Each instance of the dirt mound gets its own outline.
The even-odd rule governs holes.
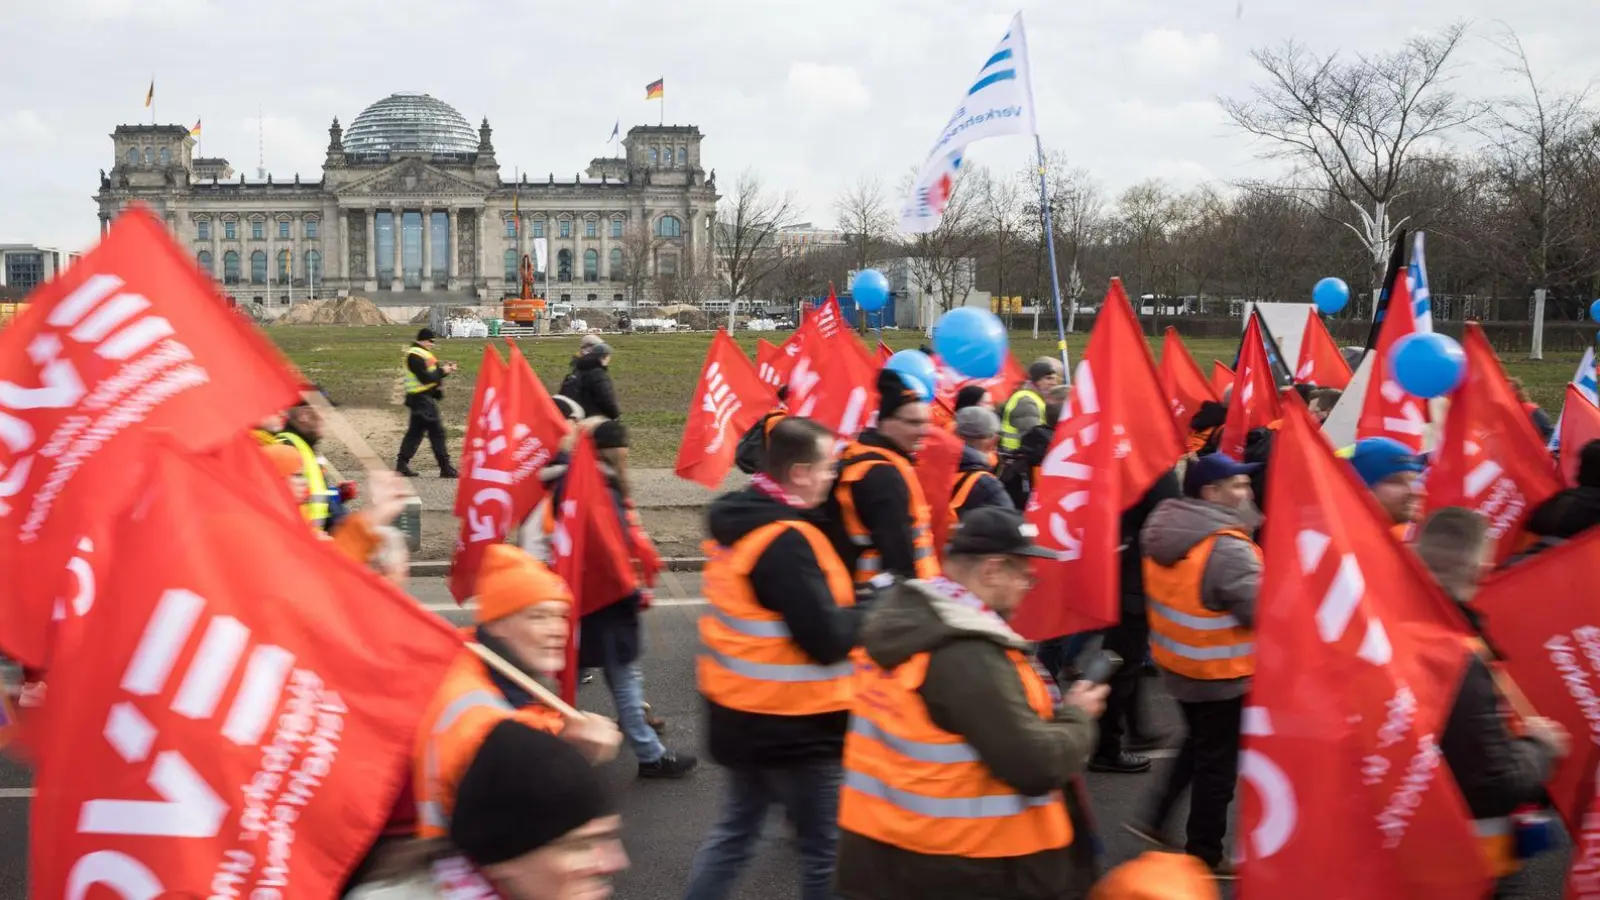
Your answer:
[[[410,324],[417,324],[426,325],[430,323],[431,319],[431,309],[427,308],[423,308],[416,313],[410,320]]]
[[[276,324],[291,325],[326,325],[371,326],[392,324],[387,316],[374,304],[365,298],[352,296],[335,300],[297,303],[286,313],[276,320]]]

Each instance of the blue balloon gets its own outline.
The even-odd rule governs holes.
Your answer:
[[[865,269],[857,273],[851,284],[851,292],[853,300],[863,310],[869,312],[877,311],[883,308],[889,299],[890,287],[887,278],[877,269]]]
[[[943,362],[967,378],[980,379],[992,378],[1001,371],[1007,354],[1008,340],[1005,326],[996,315],[985,309],[970,307],[959,307],[943,315],[936,324],[933,337],[935,349]]]
[[[1350,297],[1350,290],[1346,282],[1336,277],[1325,277],[1317,282],[1313,291],[1313,300],[1320,313],[1330,315],[1338,313],[1348,304]]]
[[[894,353],[885,364],[886,368],[900,375],[909,388],[916,391],[924,402],[932,400],[937,379],[936,367],[930,356],[918,350],[904,350]]]
[[[1589,311],[1591,320],[1600,320],[1600,299],[1596,299],[1591,304]]]
[[[1391,350],[1389,361],[1396,381],[1408,393],[1420,398],[1429,399],[1449,393],[1461,384],[1466,374],[1467,363],[1463,348],[1453,339],[1441,333],[1415,333],[1402,338]]]

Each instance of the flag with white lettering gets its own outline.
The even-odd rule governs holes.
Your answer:
[[[32,809],[30,877],[35,897],[332,897],[374,841],[406,779],[420,716],[462,644],[449,628],[369,570],[346,559],[304,527],[162,442],[150,441],[125,465],[143,475],[133,500],[116,519],[104,602],[89,619],[78,652],[56,661],[39,749],[38,794]]]
[[[167,430],[184,449],[194,452],[213,450],[261,420],[296,403],[301,382],[270,342],[236,313],[159,219],[138,207],[119,216],[104,240],[73,266],[31,295],[29,308],[0,332],[0,644],[8,654],[36,666],[44,659],[53,604],[74,545],[99,515],[132,489],[124,446],[129,436],[149,429]]]
[[[716,490],[732,467],[740,437],[758,422],[765,411],[771,408],[775,397],[746,356],[724,329],[718,329],[709,348],[689,411],[675,467],[678,476]]]
[[[513,498],[509,489],[515,468],[507,404],[508,367],[491,343],[485,344],[468,420],[463,455],[463,469],[457,496],[457,515],[461,517],[461,525],[451,565],[449,587],[454,598],[461,604],[475,593],[476,580],[483,554],[489,544],[503,542],[513,523]]]
[[[1416,332],[1416,316],[1409,314],[1386,315],[1377,327],[1373,381],[1367,390],[1356,432],[1356,439],[1378,436],[1389,437],[1408,446],[1418,453],[1422,450],[1428,423],[1428,407],[1423,400],[1406,392],[1395,377],[1390,358],[1394,347],[1403,338]],[[1389,309],[1406,311],[1411,307],[1405,272],[1401,272],[1393,286]]]

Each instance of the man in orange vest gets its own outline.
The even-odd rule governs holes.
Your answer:
[[[1151,652],[1184,716],[1188,731],[1167,783],[1147,818],[1126,826],[1135,834],[1164,848],[1171,847],[1166,825],[1181,794],[1192,786],[1186,848],[1223,880],[1233,879],[1231,865],[1224,859],[1223,846],[1237,775],[1243,703],[1254,671],[1252,626],[1262,570],[1261,551],[1250,537],[1261,521],[1254,503],[1250,476],[1259,468],[1218,453],[1194,459],[1184,472],[1183,497],[1164,500],[1151,512],[1141,531]]]
[[[1398,539],[1405,540],[1411,528],[1420,519],[1424,495],[1421,478],[1425,468],[1424,460],[1403,444],[1388,437],[1370,437],[1357,441],[1348,460],[1394,524],[1391,530]]]
[[[930,510],[913,467],[913,459],[932,423],[930,405],[893,370],[882,369],[877,380],[880,402],[876,427],[864,431],[846,449],[840,461],[838,480],[825,508],[828,534],[839,556],[851,571],[858,590],[880,590],[896,578],[931,577],[939,572],[934,552]]]
[[[552,709],[535,704],[533,698],[470,652],[462,651],[423,716],[413,758],[414,794],[417,805],[417,835],[427,839],[447,836],[458,784],[487,733],[503,720],[515,718],[536,729],[559,734],[597,764],[615,757],[622,737],[614,722],[592,713],[576,721],[566,721]],[[505,543],[486,547],[476,587],[478,627],[471,637],[534,678],[560,672],[566,665],[571,594],[565,583],[524,551]]]
[[[955,434],[964,444],[959,464],[958,474],[950,500],[952,522],[973,510],[991,506],[1014,508],[1009,495],[995,473],[1000,426],[999,417],[990,409],[981,405],[960,409],[955,416]]]
[[[1476,640],[1459,690],[1439,742],[1440,751],[1455,778],[1474,821],[1488,867],[1500,882],[1495,896],[1517,896],[1512,889],[1522,862],[1517,856],[1512,816],[1520,807],[1542,803],[1545,785],[1558,761],[1570,753],[1571,737],[1559,723],[1538,716],[1521,720],[1521,738],[1512,732],[1502,712],[1507,706],[1496,682],[1496,654],[1484,640]],[[1487,564],[1489,544],[1485,519],[1471,510],[1453,507],[1439,510],[1421,526],[1414,549],[1477,632],[1483,629],[1470,603]]]
[[[698,661],[698,686],[708,705],[708,745],[713,759],[729,770],[723,812],[696,854],[685,900],[720,900],[729,896],[762,832],[770,805],[781,804],[795,829],[801,857],[802,900],[830,899],[837,834],[837,807],[843,749],[849,714],[851,666],[848,661],[860,620],[852,579],[823,533],[806,520],[806,513],[824,501],[834,480],[834,434],[809,419],[790,417],[775,425],[766,438],[765,471],[756,473],[749,488],[719,497],[710,508],[704,588],[711,607],[698,624],[705,651]]]
[[[878,598],[862,629],[862,648],[856,651],[850,731],[845,743],[837,892],[853,900],[896,900],[925,897],[995,900],[1083,897],[1095,877],[1093,838],[1081,804],[1081,773],[1095,742],[1094,718],[1102,711],[1107,689],[1079,682],[1063,697],[1029,654],[1030,645],[1005,623],[1032,586],[1031,557],[1054,557],[1031,541],[1038,532],[1011,509],[987,508],[971,512],[950,539],[943,577],[904,582]]]

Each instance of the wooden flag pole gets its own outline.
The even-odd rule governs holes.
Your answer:
[[[504,676],[548,707],[556,711],[569,720],[583,719],[583,714],[566,703],[542,685],[509,662],[480,644],[470,641],[466,647],[497,672]]]

